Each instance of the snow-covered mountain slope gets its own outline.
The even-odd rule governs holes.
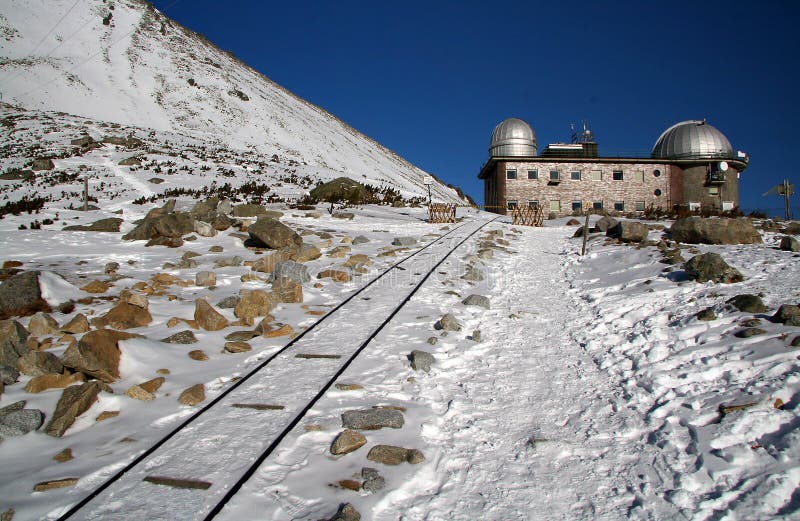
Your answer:
[[[166,132],[174,132],[219,148],[228,148],[304,164],[321,170],[323,179],[341,174],[376,186],[387,185],[405,192],[428,196],[422,181],[426,173],[323,110],[295,96],[197,34],[177,24],[141,0],[10,0],[0,3],[0,79],[3,101],[30,109],[62,112],[102,121]],[[441,201],[461,202],[455,190],[434,182],[433,197]]]

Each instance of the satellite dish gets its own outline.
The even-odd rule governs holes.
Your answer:
[[[725,161],[720,161],[718,165],[718,169],[723,172],[728,170],[729,166],[727,162]]]

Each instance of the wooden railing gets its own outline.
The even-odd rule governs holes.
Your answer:
[[[521,207],[517,206],[512,209],[511,216],[513,225],[543,227],[543,208],[537,205],[532,207],[529,206],[525,207]]]
[[[429,223],[452,223],[456,222],[456,205],[440,203],[434,203],[429,206]]]

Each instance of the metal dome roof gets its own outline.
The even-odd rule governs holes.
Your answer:
[[[503,121],[496,126],[493,132],[489,149],[490,156],[495,157],[524,157],[535,156],[537,152],[536,136],[531,126],[523,120],[516,118],[510,118]]]
[[[719,130],[702,120],[690,120],[678,123],[665,130],[658,139],[652,150],[652,157],[656,158],[677,159],[701,159],[734,158],[734,151],[728,139]]]

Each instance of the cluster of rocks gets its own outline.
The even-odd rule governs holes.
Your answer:
[[[594,225],[588,229],[588,233],[605,233],[610,239],[614,239],[622,243],[641,243],[647,240],[650,231],[649,227],[639,222],[625,220],[621,221],[609,216],[602,216]],[[585,234],[584,227],[580,226],[575,232],[573,237],[580,238]],[[580,223],[574,220],[575,225]]]
[[[726,300],[724,304],[705,308],[694,315],[696,319],[702,321],[710,321],[717,320],[719,312],[737,312],[753,314],[759,314],[771,322],[788,326],[800,327],[800,305],[792,304],[782,304],[773,315],[768,316],[770,308],[765,305],[760,295],[746,294],[740,294]],[[738,323],[739,328],[735,331],[734,336],[741,338],[747,338],[768,333],[760,327],[763,323],[761,318],[753,316]],[[794,347],[800,347],[800,334],[790,340],[790,345]]]

